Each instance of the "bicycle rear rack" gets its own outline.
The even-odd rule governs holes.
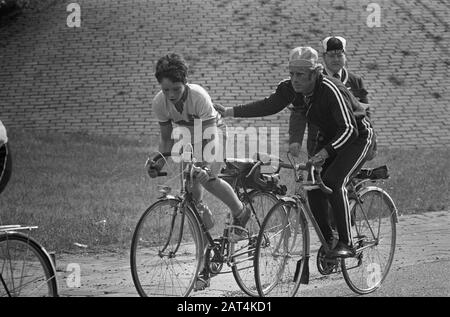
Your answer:
[[[13,225],[4,225],[0,226],[0,233],[3,232],[15,231],[20,230],[29,230],[36,229],[39,227],[37,226],[31,226]]]

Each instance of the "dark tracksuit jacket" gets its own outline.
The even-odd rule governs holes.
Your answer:
[[[324,236],[327,240],[333,236],[328,219],[328,200],[331,205],[340,240],[347,244],[351,244],[352,240],[350,221],[350,213],[346,185],[353,174],[359,171],[366,159],[367,155],[374,145],[374,132],[365,110],[359,103],[355,97],[341,81],[331,77],[320,75],[317,80],[312,96],[305,98],[308,106],[306,114],[307,121],[317,127],[319,131],[318,140],[318,149],[325,148],[330,156],[323,165],[322,176],[323,182],[333,190],[332,195],[327,195],[319,189],[308,192],[308,199],[312,210],[318,222]]]
[[[305,115],[307,106],[306,106],[303,94],[295,92],[291,84],[290,78],[279,83],[274,93],[264,99],[244,105],[234,107],[234,117],[257,117],[273,115],[279,112],[288,106],[292,104],[291,111],[292,111],[291,118],[296,113],[294,121],[290,119],[289,126],[289,144],[296,142],[302,143],[304,132],[307,124]],[[313,152],[315,144],[315,138],[315,137],[308,138],[308,155]]]
[[[332,235],[327,213],[329,200],[332,207],[335,220],[341,241],[349,244],[351,235],[349,227],[350,215],[348,209],[348,200],[345,185],[352,174],[357,172],[364,162],[365,156],[373,144],[373,130],[364,110],[352,94],[339,80],[326,76],[320,75],[317,81],[315,89],[311,98],[307,98],[293,90],[290,80],[285,80],[281,82],[270,96],[262,100],[234,107],[234,117],[252,117],[272,115],[280,111],[291,103],[299,112],[303,113],[304,122],[318,127],[320,134],[318,138],[318,149],[325,147],[330,155],[323,167],[323,179],[326,185],[333,189],[333,194],[328,197],[319,190],[310,191],[308,197],[312,210],[325,238],[329,239]]]
[[[301,144],[304,137],[304,133],[306,125],[306,104],[302,107],[293,107],[289,122],[289,143],[297,142]],[[359,102],[367,104],[369,99],[367,97],[368,93],[364,86],[362,78],[350,72],[345,68],[343,68],[341,80],[344,85],[349,89]],[[318,129],[313,124],[308,124],[308,132],[307,147],[308,153],[311,157],[319,150],[316,146]],[[328,75],[325,70],[324,71],[324,75]]]
[[[307,123],[306,116],[307,106],[303,94],[295,92],[291,84],[290,79],[286,79],[279,83],[274,93],[265,99],[240,106],[234,107],[234,117],[259,117],[272,115],[279,112],[288,106],[292,104],[289,125],[289,144],[296,142],[301,144],[303,139],[306,127],[308,124],[308,132],[307,149],[310,156],[314,155],[317,150],[316,146],[317,138],[317,127]],[[349,72],[344,68],[342,72],[342,81],[359,100],[361,103],[368,103],[367,92],[364,87],[361,77]]]

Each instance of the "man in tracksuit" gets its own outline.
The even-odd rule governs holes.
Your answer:
[[[355,98],[339,80],[322,74],[322,65],[318,63],[318,53],[310,47],[297,47],[290,52],[289,62],[290,80],[281,82],[273,94],[263,100],[231,108],[224,108],[220,110],[225,116],[250,117],[257,113],[261,116],[279,112],[275,110],[295,102],[299,98],[303,97],[306,105],[306,116],[307,122],[318,127],[319,133],[317,146],[319,150],[310,160],[316,166],[322,166],[322,178],[325,184],[333,190],[333,194],[327,195],[319,189],[311,190],[308,194],[308,199],[313,213],[326,240],[332,242],[333,236],[327,215],[328,201],[331,205],[339,236],[339,241],[331,252],[330,257],[349,257],[355,254],[352,244],[349,203],[345,186],[351,175],[357,172],[365,162],[367,154],[373,146],[374,132],[364,110]]]
[[[322,41],[324,66],[323,74],[331,76],[339,80],[349,89],[359,102],[367,106],[366,110],[368,115],[370,116],[368,101],[367,97],[368,93],[364,86],[363,81],[361,77],[349,71],[345,68],[346,62],[346,42],[345,38],[338,36],[329,36]],[[289,147],[292,154],[298,155],[300,151],[306,127],[306,105],[294,105],[290,108],[292,110],[289,121]],[[309,156],[315,155],[316,145],[318,128],[309,122],[308,127],[307,150]]]
[[[324,64],[323,74],[333,77],[341,81],[356,98],[365,109],[370,119],[370,114],[368,98],[368,92],[365,88],[364,83],[361,77],[347,70],[345,66],[347,62],[346,53],[346,39],[340,36],[328,36],[321,42],[323,51],[322,56]],[[299,155],[306,125],[306,116],[307,106],[297,107],[293,106],[289,121],[289,149],[292,154]],[[307,149],[309,157],[313,155],[318,151],[317,142],[318,128],[313,124],[309,122],[308,126]],[[367,157],[367,161],[376,156],[376,142],[374,139],[374,145]],[[330,222],[334,225],[333,215],[330,211]]]
[[[310,160],[314,163],[319,165],[323,163],[322,178],[325,184],[333,190],[332,195],[326,195],[320,190],[313,190],[308,193],[308,199],[325,239],[332,238],[332,232],[327,218],[328,200],[331,205],[340,240],[329,256],[349,257],[354,255],[351,233],[349,204],[347,194],[346,185],[351,175],[361,168],[373,146],[374,136],[374,131],[364,109],[355,98],[339,80],[321,74],[317,62],[317,52],[308,47],[296,48],[291,55],[295,56],[290,67],[293,88],[304,93],[308,107],[306,115],[308,122],[317,126],[319,130],[317,148],[321,150]]]

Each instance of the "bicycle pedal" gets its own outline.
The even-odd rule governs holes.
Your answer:
[[[227,237],[230,242],[235,243],[239,241],[247,240],[250,239],[248,230],[239,226],[237,226],[229,225],[227,228],[229,231],[228,237]]]
[[[228,241],[231,243],[236,243],[238,242],[247,240],[248,237],[244,237],[239,235],[234,234],[230,234],[228,237]]]
[[[232,231],[234,229],[240,230],[248,234],[249,233],[248,229],[245,228],[240,226],[233,225],[229,224],[231,225],[227,225],[226,228],[227,230]]]

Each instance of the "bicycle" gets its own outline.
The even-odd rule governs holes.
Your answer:
[[[35,240],[30,237],[30,233],[26,234],[21,232],[30,230],[38,228],[34,226],[5,225],[0,227],[0,297],[57,297],[58,295],[56,272],[54,264],[46,250]]]
[[[386,277],[392,263],[395,250],[396,238],[397,208],[388,193],[381,188],[370,184],[388,178],[387,167],[383,166],[372,169],[363,169],[349,181],[347,188],[351,214],[351,227],[356,256],[351,258],[330,258],[326,256],[331,248],[325,240],[307,202],[304,191],[320,188],[324,192],[329,194],[333,191],[322,182],[320,175],[312,164],[294,164],[292,158],[288,155],[290,163],[282,163],[282,168],[293,169],[297,185],[294,195],[281,198],[277,204],[273,206],[266,216],[261,227],[256,244],[256,250],[254,260],[256,284],[259,296],[295,296],[301,284],[309,284],[310,235],[307,223],[311,223],[320,241],[321,246],[318,251],[316,265],[321,274],[326,275],[342,271],[344,279],[351,290],[359,294],[368,294],[379,288]],[[302,173],[307,170],[311,176],[312,181],[304,181]]]
[[[258,296],[254,280],[253,263],[254,247],[261,222],[266,213],[278,200],[277,196],[269,190],[255,189],[251,190],[246,186],[249,180],[255,179],[259,167],[265,164],[259,158],[255,161],[233,160],[226,160],[227,167],[221,171],[235,172],[218,175],[230,183],[242,201],[250,206],[252,216],[247,226],[247,238],[241,241],[234,241],[229,239],[231,226],[229,216],[222,235],[214,240],[200,215],[189,189],[195,174],[195,160],[189,158],[180,164],[181,193],[174,195],[170,195],[171,187],[161,187],[162,197],[148,208],[141,217],[133,234],[130,259],[132,275],[135,286],[140,296],[189,296],[193,289],[195,282],[203,263],[211,277],[218,275],[232,272],[235,280],[242,291],[251,296]],[[276,170],[273,174],[263,175],[267,185],[277,175]],[[279,194],[284,194],[287,188],[277,185],[273,184]],[[232,269],[223,272],[224,264]],[[206,240],[206,251],[200,250]],[[159,176],[166,176],[166,172],[161,172]]]

